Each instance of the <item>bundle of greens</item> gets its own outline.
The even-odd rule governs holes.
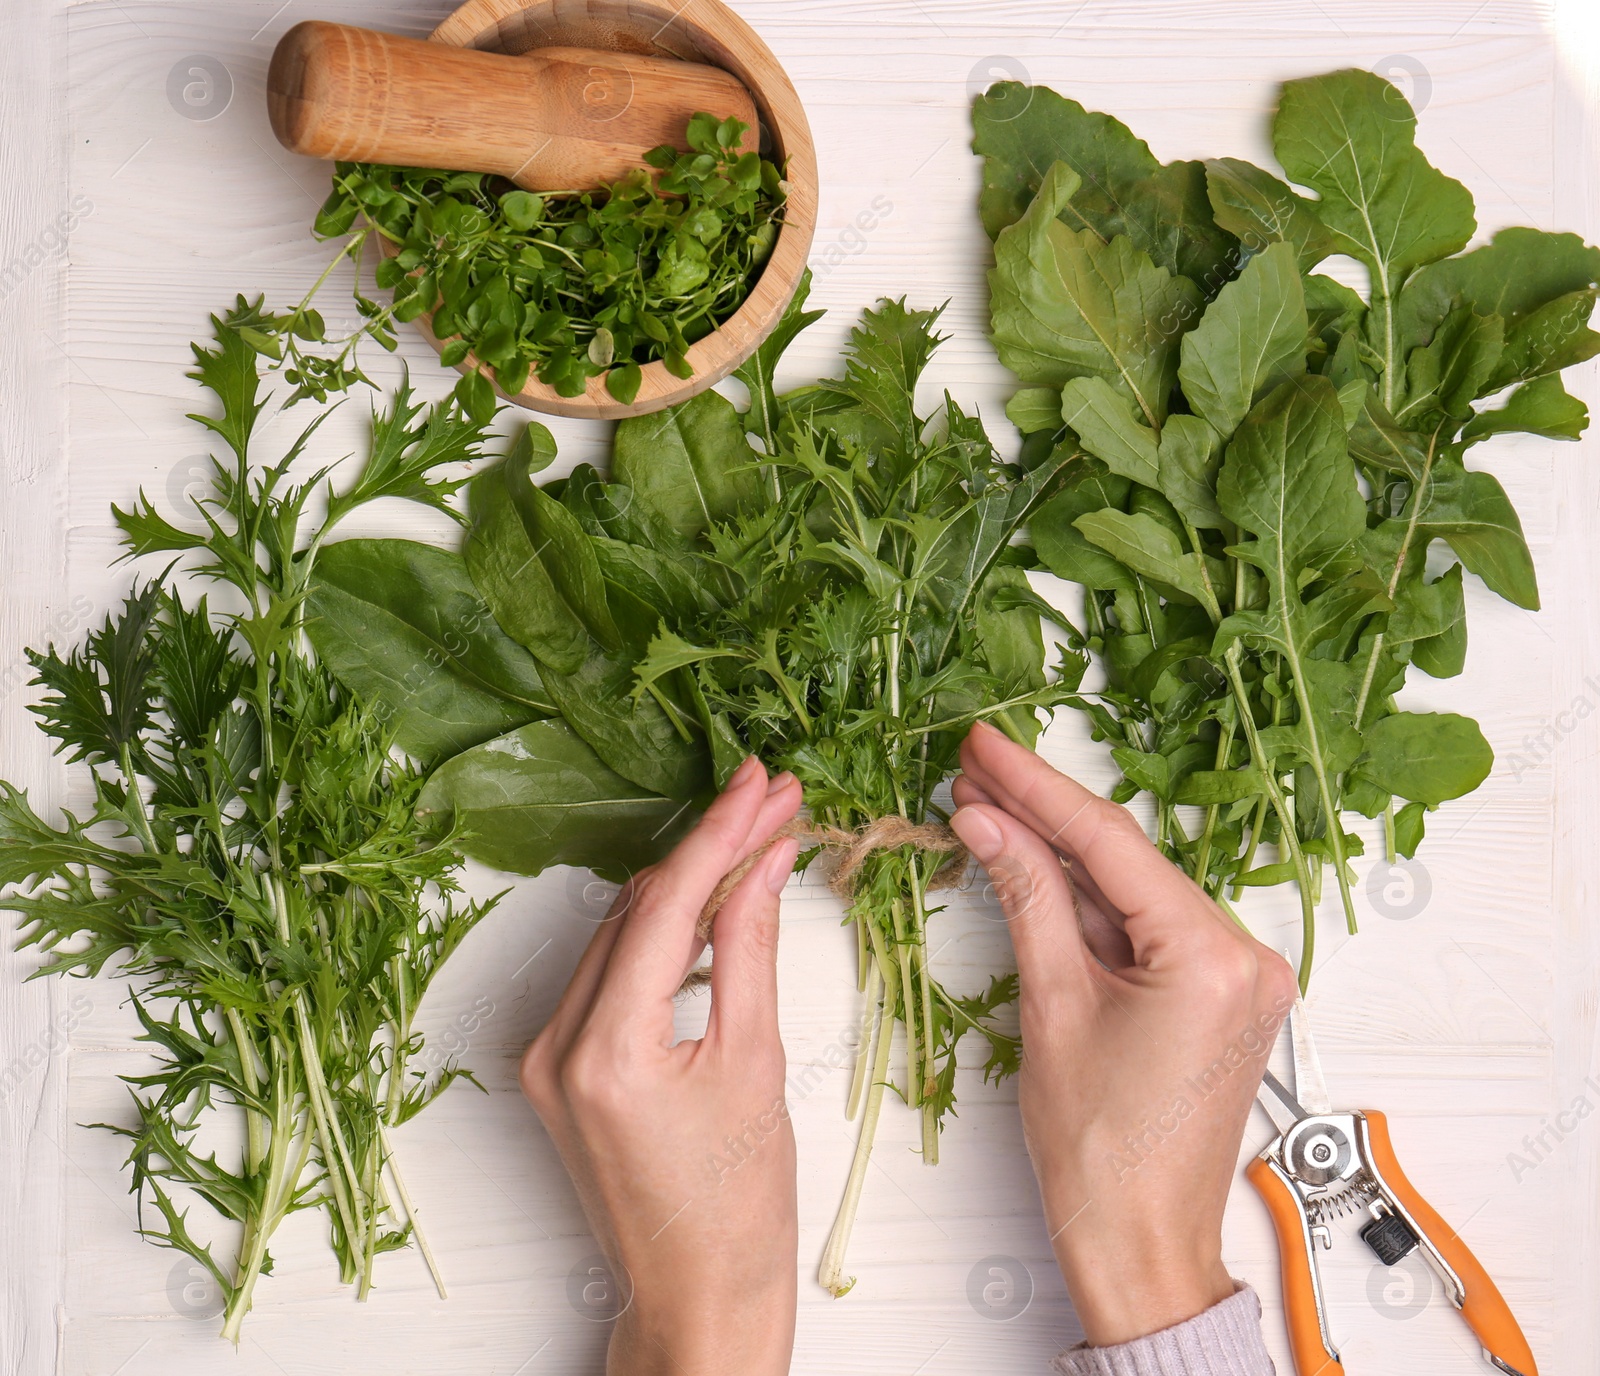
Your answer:
[[[1462,254],[1476,229],[1471,194],[1430,165],[1413,143],[1415,116],[1395,87],[1366,71],[1346,71],[1285,83],[1273,124],[1274,149],[1287,176],[1317,197],[1238,159],[1160,164],[1124,126],[1045,89],[1002,83],[975,102],[975,149],[986,158],[981,217],[996,246],[991,282],[992,338],[1001,359],[1026,386],[1007,407],[1030,455],[1087,452],[1031,526],[1043,566],[1084,586],[1087,642],[1106,679],[1103,691],[1076,699],[1126,776],[1116,796],[1152,795],[1165,851],[1222,902],[1225,889],[1297,881],[1303,906],[1302,985],[1309,976],[1323,867],[1330,864],[1353,932],[1350,861],[1363,843],[1344,828],[1347,809],[1383,820],[1389,855],[1415,853],[1428,811],[1479,786],[1493,757],[1475,722],[1455,714],[1403,712],[1395,703],[1411,664],[1436,678],[1460,673],[1467,648],[1463,568],[1519,607],[1538,608],[1534,568],[1515,512],[1497,479],[1466,464],[1468,448],[1505,431],[1577,439],[1588,411],[1562,388],[1559,371],[1600,351],[1600,335],[1588,328],[1600,275],[1600,252],[1571,235],[1513,228]],[[1370,278],[1365,297],[1312,268],[1338,254],[1357,260]],[[1441,572],[1428,561],[1439,540],[1461,561]]]
[[[428,312],[448,367],[472,357],[491,368],[503,393],[520,393],[531,373],[565,397],[580,395],[591,377],[603,375],[609,392],[621,402],[633,402],[641,383],[641,364],[658,359],[678,378],[692,376],[688,347],[729,318],[747,298],[776,239],[787,191],[777,165],[739,147],[746,125],[701,113],[688,122],[685,155],[664,144],[647,155],[650,164],[597,191],[533,194],[485,174],[341,163],[313,228],[323,238],[347,237],[335,261],[351,256],[357,264],[356,304],[368,323],[345,343],[349,357],[362,333],[392,349],[391,321],[408,322]],[[359,290],[361,252],[373,233],[392,247],[374,268],[377,287],[392,291],[392,305],[382,308]],[[457,385],[461,403],[480,420],[492,416],[495,398],[487,380],[474,370]],[[351,234],[358,215],[366,224]]]
[[[504,868],[532,874],[554,864],[588,865],[617,878],[662,854],[687,826],[694,807],[750,753],[799,776],[815,821],[850,830],[886,816],[917,824],[942,815],[934,794],[953,772],[960,737],[981,716],[1030,744],[1039,730],[1036,714],[1075,691],[1086,660],[1065,650],[1056,681],[1047,681],[1040,605],[1018,565],[1012,539],[1070,462],[1057,453],[1027,473],[1000,461],[978,422],[947,397],[932,419],[915,409],[916,383],[937,344],[936,314],[885,301],[852,334],[845,376],[777,395],[772,373],[784,348],[811,321],[802,290],[776,333],[740,371],[752,401],[743,413],[716,392],[619,426],[608,477],[585,465],[563,480],[533,481],[555,452],[544,427],[530,424],[504,461],[471,481],[472,525],[460,557],[405,541],[349,541],[323,550],[311,594],[309,631],[322,658],[357,695],[389,703],[401,746],[435,766],[420,807],[468,833],[468,851]],[[970,1030],[988,1041],[987,1078],[1014,1072],[1020,1047],[990,1016],[1016,994],[1014,974],[969,997],[945,991],[929,966],[927,885],[944,859],[910,845],[873,854],[855,879],[850,907],[869,1016],[849,1105],[863,1121],[846,1197],[822,1266],[822,1283],[844,1293],[843,1259],[891,1069],[893,1027],[904,1024],[906,1062],[895,1088],[922,1116],[923,1155],[935,1162],[941,1123],[953,1105],[956,1043]],[[507,635],[538,661],[511,673]]]
[[[311,654],[304,635],[305,598],[324,540],[350,511],[386,496],[443,508],[457,486],[434,471],[476,456],[483,430],[453,404],[424,409],[403,386],[386,411],[373,413],[369,446],[353,486],[335,492],[324,468],[300,484],[287,477],[328,412],[317,415],[275,463],[252,454],[267,402],[244,328],[259,328],[264,312],[241,299],[225,319],[213,318],[215,347],[194,346],[197,379],[220,402],[220,414],[193,416],[224,443],[212,494],[194,499],[198,533],[172,525],[142,496],[132,511],[113,510],[129,555],[196,555],[195,573],[224,586],[232,613],[181,597],[168,571],[142,585],[79,649],[30,654],[46,696],[36,712],[61,751],[91,767],[94,811],[55,827],[38,816],[18,789],[0,782],[1,907],[20,914],[24,939],[50,956],[39,973],[94,975],[113,963],[136,982],[131,1002],[158,1066],[128,1077],[136,1125],[107,1127],[126,1138],[144,1237],[192,1256],[214,1277],[225,1299],[223,1334],[236,1343],[277,1227],[293,1211],[324,1207],[343,1280],[371,1289],[375,1255],[416,1239],[444,1294],[399,1173],[389,1135],[465,1072],[450,1062],[419,1073],[415,1009],[438,969],[488,908],[456,898],[457,838],[433,834],[416,819],[423,774],[392,754],[393,731],[381,714],[351,696]],[[241,1230],[230,1257],[190,1231],[187,1200],[198,1197]],[[197,1144],[214,1118],[235,1116],[245,1146],[235,1167]],[[308,523],[307,505],[326,498],[326,518]]]

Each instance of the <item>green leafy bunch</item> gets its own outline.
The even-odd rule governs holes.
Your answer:
[[[315,219],[315,233],[328,239],[349,236],[340,252],[358,260],[356,301],[371,335],[384,347],[394,347],[389,321],[408,322],[428,312],[448,367],[472,358],[492,368],[501,391],[515,396],[533,374],[564,397],[582,394],[590,378],[603,375],[612,396],[631,403],[641,386],[641,364],[660,359],[680,379],[692,376],[687,350],[731,316],[747,297],[776,239],[787,191],[777,165],[739,147],[747,126],[701,112],[688,121],[685,154],[665,144],[647,154],[649,164],[598,190],[534,194],[488,174],[349,163],[337,163],[332,192]],[[389,247],[375,268],[376,285],[393,293],[385,308],[360,293],[359,255],[372,232]],[[461,402],[480,420],[492,415],[495,399],[486,379],[472,371],[458,385]],[[359,215],[366,224],[350,235]]]
[[[1295,880],[1303,903],[1302,985],[1312,969],[1313,910],[1330,864],[1353,932],[1350,859],[1363,853],[1346,813],[1383,818],[1389,857],[1416,852],[1429,810],[1478,787],[1493,757],[1475,722],[1456,714],[1403,711],[1395,702],[1411,666],[1437,678],[1461,673],[1466,651],[1464,571],[1521,608],[1538,608],[1534,569],[1516,513],[1497,479],[1467,462],[1472,447],[1504,431],[1577,439],[1588,410],[1562,388],[1560,370],[1600,353],[1600,336],[1588,327],[1600,278],[1600,252],[1572,235],[1509,227],[1466,253],[1476,228],[1470,192],[1429,164],[1414,142],[1415,116],[1395,87],[1366,71],[1341,71],[1284,84],[1271,132],[1286,180],[1235,158],[1161,165],[1123,125],[1046,89],[1000,84],[975,102],[975,149],[986,158],[980,213],[994,243],[990,331],[1000,358],[1025,385],[1007,406],[1030,455],[1073,453],[1064,489],[1031,522],[1042,565],[1085,587],[1086,638],[1106,685],[1077,699],[1125,775],[1116,796],[1152,795],[1162,846],[1214,895]],[[1312,269],[1337,254],[1356,259],[1370,279],[1365,296]],[[1438,541],[1459,561],[1440,571],[1428,556]]]
[[[425,777],[393,752],[394,729],[382,712],[352,696],[310,652],[304,633],[304,602],[323,540],[350,510],[388,496],[443,508],[459,483],[435,472],[477,454],[483,430],[453,404],[423,408],[406,385],[372,418],[368,448],[352,486],[336,491],[325,467],[301,483],[290,476],[328,412],[317,415],[273,463],[253,453],[267,414],[256,352],[243,336],[264,311],[243,299],[214,325],[214,347],[195,345],[196,379],[220,404],[220,414],[193,416],[222,442],[211,493],[192,499],[198,532],[173,526],[143,496],[131,510],[113,510],[128,555],[192,556],[196,574],[222,586],[233,613],[181,596],[170,569],[142,585],[77,649],[30,654],[45,695],[35,712],[60,751],[91,770],[93,811],[50,825],[10,783],[0,786],[0,907],[19,914],[24,940],[49,956],[40,972],[92,976],[113,965],[133,982],[132,1004],[157,1065],[129,1077],[135,1125],[110,1127],[126,1139],[144,1237],[192,1256],[214,1277],[226,1301],[222,1333],[236,1343],[278,1224],[296,1210],[324,1208],[342,1278],[369,1292],[376,1254],[402,1246],[418,1233],[389,1135],[465,1071],[450,1062],[431,1074],[409,1068],[423,1045],[413,1017],[438,968],[488,908],[458,899],[459,837],[434,835],[415,816]],[[239,1230],[222,1248],[191,1231],[187,1204],[198,1198]],[[236,1163],[198,1145],[217,1119],[237,1121],[244,1146]],[[312,501],[326,501],[325,519],[307,520]]]
[[[468,496],[473,520],[460,557],[405,541],[349,541],[324,550],[311,598],[310,631],[323,659],[359,695],[390,701],[401,746],[435,765],[420,808],[469,831],[471,853],[503,868],[529,873],[560,863],[591,866],[617,878],[665,853],[711,790],[750,752],[799,776],[814,820],[849,829],[889,815],[915,823],[944,815],[935,796],[954,771],[960,737],[981,717],[1031,744],[1038,716],[1075,692],[1087,660],[1065,649],[1055,678],[1048,676],[1040,615],[1054,616],[1030,591],[1012,541],[1071,461],[1055,454],[1027,472],[1000,460],[978,421],[947,396],[931,417],[916,408],[916,386],[937,343],[936,313],[885,301],[852,331],[844,375],[779,394],[772,379],[782,351],[818,313],[804,311],[804,286],[775,334],[740,371],[751,401],[743,412],[715,392],[618,426],[608,475],[584,464],[563,479],[533,480],[556,453],[547,431],[531,424],[502,463],[474,478]],[[873,855],[859,875],[850,905],[869,1016],[850,1105],[864,1123],[845,1201],[823,1264],[823,1282],[842,1294],[844,1252],[888,1083],[894,1024],[906,1027],[906,1062],[894,1087],[922,1116],[923,1156],[936,1161],[940,1126],[953,1105],[956,1043],[970,1031],[988,1043],[987,1078],[1014,1072],[1021,1048],[992,1018],[1017,992],[1013,974],[973,997],[949,993],[931,971],[929,883],[944,858],[907,846]],[[422,607],[457,607],[446,625]]]

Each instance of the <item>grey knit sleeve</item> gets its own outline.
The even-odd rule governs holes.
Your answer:
[[[1241,1283],[1235,1294],[1192,1319],[1126,1344],[1104,1348],[1077,1347],[1058,1356],[1051,1365],[1062,1376],[1274,1376],[1275,1369],[1265,1347],[1261,1331],[1261,1305],[1253,1289]]]

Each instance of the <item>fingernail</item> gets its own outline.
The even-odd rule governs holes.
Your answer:
[[[755,772],[761,770],[760,762],[753,754],[743,760],[730,777],[724,791],[728,791],[742,786],[750,780]]]
[[[767,793],[769,797],[775,794],[794,780],[795,776],[791,771],[784,771],[772,777],[768,782]]]
[[[1003,734],[995,727],[985,720],[979,719],[974,722],[969,734],[975,734],[986,733],[999,735]]]
[[[792,874],[799,847],[798,841],[786,837],[774,845],[768,856],[766,882],[770,892],[776,896],[783,892]]]
[[[957,809],[950,819],[950,826],[974,857],[985,863],[997,856],[1003,848],[1003,837],[997,825],[985,814],[971,807]]]

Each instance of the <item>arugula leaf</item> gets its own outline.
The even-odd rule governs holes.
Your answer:
[[[1305,345],[1308,327],[1301,281],[1292,247],[1278,242],[1252,258],[1238,278],[1223,287],[1196,326],[1182,337],[1178,379],[1188,403],[1223,437],[1231,436],[1259,394],[1305,371]]]
[[[1213,220],[1202,165],[1191,161],[1161,165],[1145,144],[1111,116],[1091,112],[1048,88],[998,83],[973,103],[974,150],[985,158],[980,215],[991,240],[1023,217],[1057,162],[1067,163],[1078,176],[1085,190],[1057,210],[1071,229],[1092,231],[1102,241],[1126,234],[1140,250],[1171,273],[1187,276],[1213,294],[1233,273],[1234,238]]]
[[[1365,743],[1370,756],[1357,767],[1360,773],[1386,791],[1431,807],[1475,790],[1487,777],[1493,765],[1493,752],[1474,721],[1454,714],[1402,712],[1383,717],[1365,732]]]
[[[1164,421],[1176,370],[1179,335],[1200,315],[1200,294],[1192,282],[1157,266],[1124,235],[1103,242],[1091,229],[1075,233],[1056,218],[1080,188],[1081,180],[1064,162],[1050,168],[1037,196],[1021,219],[1001,232],[995,246],[996,266],[990,271],[992,336],[1000,359],[1025,382],[1059,386],[1076,377],[1101,377],[1134,400],[1152,428]]]

